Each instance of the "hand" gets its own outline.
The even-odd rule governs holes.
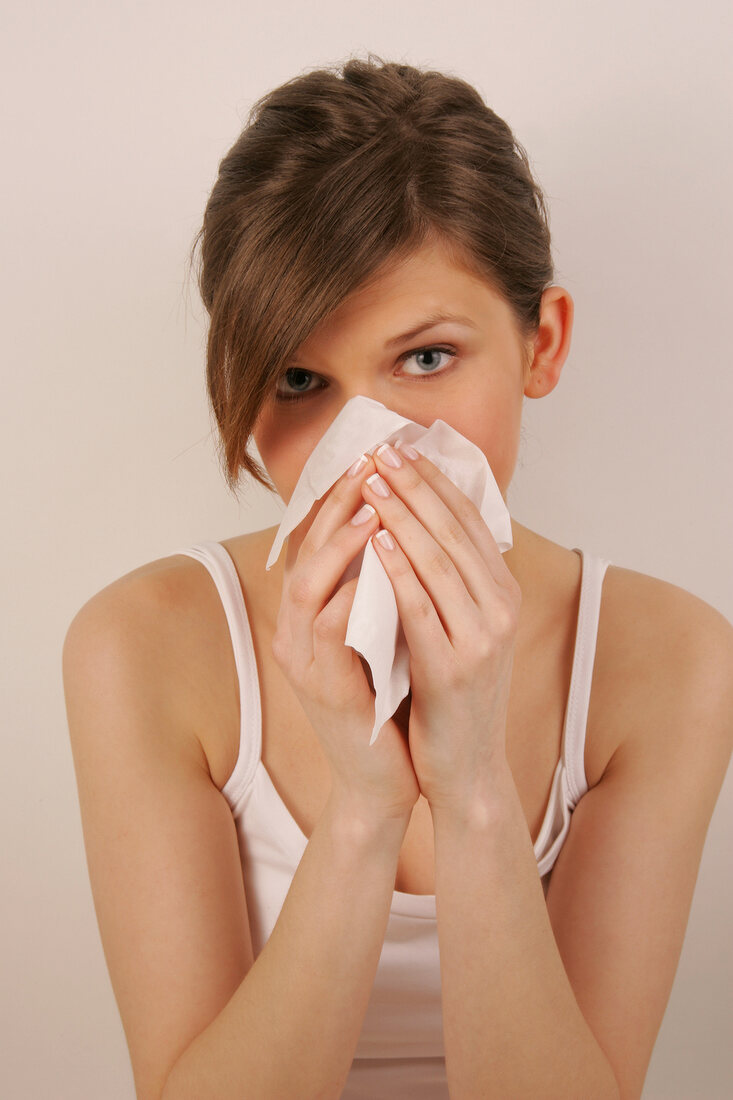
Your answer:
[[[375,471],[372,458],[354,479],[344,474],[288,537],[282,595],[272,647],[273,657],[290,682],[329,760],[333,783],[342,801],[370,819],[409,817],[420,792],[405,735],[392,718],[382,726],[376,744],[369,744],[374,718],[374,695],[358,653],[344,641],[357,583],[357,577],[335,589],[348,566],[379,526],[376,514],[365,523],[355,526],[349,521],[363,505],[361,486],[363,479]]]
[[[372,541],[392,585],[410,657],[411,706],[408,730],[410,753],[421,790],[433,810],[461,808],[474,797],[481,798],[491,790],[492,777],[506,767],[506,724],[515,641],[521,602],[521,589],[505,564],[495,540],[475,505],[425,455],[411,460],[401,450],[402,465],[397,469],[384,462],[385,451],[374,456],[379,475],[391,491],[389,497],[378,496],[366,481],[362,485],[363,499],[376,508],[382,525],[392,536],[396,548],[387,550],[376,537]]]

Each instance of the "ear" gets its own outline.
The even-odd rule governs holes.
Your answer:
[[[553,285],[544,291],[541,299],[539,324],[529,350],[529,362],[526,368],[524,394],[531,398],[540,398],[551,392],[557,384],[570,347],[574,310],[573,298],[563,287]]]

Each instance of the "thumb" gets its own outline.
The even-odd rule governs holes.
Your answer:
[[[333,636],[344,644],[350,615],[359,578],[356,577],[342,585],[331,599],[319,616],[320,620],[325,618],[326,625],[333,630]],[[365,659],[356,650],[352,650],[352,656],[360,662],[367,681],[370,692],[374,693],[373,679],[370,666]]]
[[[348,622],[352,607],[359,578],[355,578],[338,587],[318,616],[320,621],[329,627],[334,636],[344,644]]]
[[[325,501],[325,496],[315,501],[307,514],[290,532],[285,540],[285,547],[286,555],[284,572],[286,577],[291,572],[302,544],[308,532]]]

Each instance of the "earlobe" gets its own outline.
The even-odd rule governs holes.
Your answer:
[[[574,311],[573,299],[566,289],[554,285],[544,290],[541,301],[539,324],[533,342],[533,353],[524,392],[529,398],[539,398],[551,392],[557,384],[570,348]]]

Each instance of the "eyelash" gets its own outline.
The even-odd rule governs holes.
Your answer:
[[[303,401],[322,391],[325,387],[321,386],[316,389],[311,390],[301,394],[295,394],[285,395],[276,389],[274,393],[276,403],[289,404]],[[434,345],[422,347],[405,353],[397,360],[401,363],[414,356],[427,352],[437,352],[448,355],[454,360],[457,353],[446,347]],[[449,370],[451,363],[439,370],[424,374],[422,379],[430,379],[441,376]],[[316,374],[301,368],[290,368],[302,370],[305,374]]]

